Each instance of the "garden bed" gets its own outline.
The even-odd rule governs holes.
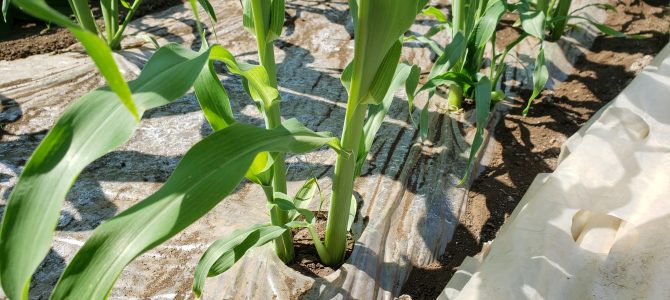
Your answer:
[[[446,248],[446,253],[435,263],[423,268],[414,268],[402,292],[413,299],[434,299],[440,294],[451,277],[466,256],[472,256],[480,252],[484,243],[495,238],[497,232],[523,196],[537,174],[552,172],[557,164],[561,144],[574,133],[596,112],[622,91],[641,70],[668,42],[668,27],[670,23],[666,1],[623,1],[617,5],[617,13],[609,13],[606,24],[629,34],[643,33],[652,35],[649,39],[638,40],[604,37],[598,37],[590,50],[584,52],[574,65],[576,72],[555,87],[553,91],[546,91],[527,117],[522,117],[523,103],[518,100],[495,130],[493,142],[494,152],[479,178],[473,183],[467,202],[467,209],[461,218],[453,239]]]
[[[504,122],[496,125],[503,112],[497,106],[488,124],[496,131],[486,155],[489,162],[480,179],[476,180],[464,215],[459,216],[467,189],[452,187],[462,173],[472,129],[470,112],[454,118],[440,113],[440,99],[432,110],[430,142],[417,143],[418,132],[411,126],[406,105],[396,98],[355,189],[360,211],[352,231],[357,239],[351,257],[341,269],[324,278],[304,276],[284,266],[268,248],[258,249],[225,274],[210,280],[204,297],[252,297],[263,298],[328,297],[340,294],[358,298],[391,298],[402,290],[415,298],[434,298],[444,287],[461,256],[479,252],[482,243],[491,238],[522,195],[535,174],[552,170],[561,142],[581,125],[600,104],[619,92],[608,86],[607,94],[596,84],[613,81],[602,74],[612,74],[622,89],[638,68],[628,69],[628,64],[641,65],[667,41],[667,12],[643,1],[638,12],[633,4],[620,5],[620,18],[609,19],[610,24],[629,33],[651,31],[652,39],[639,41],[600,38],[591,52],[576,65],[578,72],[556,87],[556,93],[544,93],[544,101],[533,107],[528,118],[520,118],[521,102],[514,102]],[[96,225],[156,190],[164,182],[188,147],[211,132],[191,94],[174,103],[148,112],[136,136],[122,148],[103,157],[88,167],[76,182],[60,219],[55,246],[34,278],[31,295],[46,295],[63,267]],[[286,36],[277,42],[280,84],[286,118],[297,117],[310,128],[339,134],[346,95],[339,83],[339,74],[351,55],[352,33],[346,2],[287,1]],[[2,70],[22,65],[35,68],[0,81],[3,112],[1,191],[5,200],[16,177],[32,151],[64,107],[86,91],[102,84],[89,60],[76,52],[36,56],[0,64]],[[147,253],[126,268],[111,295],[117,297],[191,296],[190,287],[195,261],[212,240],[251,223],[265,221],[267,216],[250,208],[264,206],[261,190],[245,183],[231,197],[190,228],[158,248]],[[127,33],[131,36],[123,44],[135,47],[144,44],[136,33],[150,33],[161,43],[175,41],[188,46],[197,43],[192,17],[185,5],[134,21]],[[254,60],[253,41],[241,26],[240,10],[236,0],[215,4],[222,15],[219,23],[212,26],[210,39],[226,46],[243,60]],[[329,189],[334,155],[325,151],[289,157],[289,190],[295,190],[305,178],[320,177],[323,190]],[[239,79],[225,75],[222,82],[229,89],[237,119],[259,125],[262,120],[242,90]],[[126,77],[133,78],[151,51],[144,48],[121,51],[118,58],[125,63]],[[427,49],[407,46],[402,56],[425,69],[432,57]],[[606,66],[604,57],[614,44],[625,59]],[[646,24],[644,19],[625,24],[630,14],[643,15],[657,22]],[[309,273],[321,268],[306,262],[296,268]],[[430,21],[418,21],[413,30],[422,31]],[[402,288],[411,266],[415,266],[408,283]],[[513,74],[506,79],[525,79]],[[455,229],[455,239],[447,245]],[[420,107],[425,99],[414,102]]]
[[[33,19],[27,19],[25,20],[16,20],[12,26],[11,30],[8,34],[0,35],[0,60],[11,60],[28,57],[28,56],[55,52],[63,52],[77,42],[73,35],[66,29],[55,25],[49,25],[44,22]],[[173,6],[182,4],[183,0],[145,0],[138,8],[133,16],[133,20],[149,14],[161,11]],[[102,22],[100,10],[94,9],[97,18],[100,18],[99,22]]]

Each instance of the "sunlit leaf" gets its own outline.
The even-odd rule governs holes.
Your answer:
[[[491,95],[492,86],[488,77],[482,77],[475,85],[476,132],[472,143],[466,169],[463,178],[459,181],[458,185],[460,185],[467,181],[471,172],[477,154],[483,143],[484,131],[487,124],[490,113]]]
[[[549,77],[548,69],[545,60],[544,49],[540,47],[540,50],[536,59],[533,74],[533,91],[523,112],[524,116],[528,114],[531,105],[534,99],[536,99],[540,94],[547,82]]]
[[[12,299],[26,299],[31,275],[48,252],[64,199],[70,187],[79,174],[88,164],[127,141],[133,133],[137,124],[134,117],[123,107],[116,94],[106,86],[90,92],[78,100],[67,109],[37,148],[25,166],[8,200],[0,233],[0,273],[4,292]],[[208,52],[199,53],[171,44],[158,50],[151,58],[136,80],[128,82],[141,113],[148,109],[169,103],[186,93],[207,61]]]
[[[368,111],[367,119],[363,127],[363,138],[357,158],[356,167],[356,176],[360,175],[360,171],[371,148],[375,137],[382,124],[384,119],[390,108],[396,93],[404,84],[409,99],[413,99],[413,95],[417,85],[420,73],[420,68],[415,65],[410,65],[402,63],[397,65],[393,78],[381,103],[374,105],[370,105]],[[410,100],[410,106],[412,105]]]
[[[435,7],[431,6],[428,7],[422,11],[423,14],[427,16],[432,16],[438,21],[442,23],[446,23],[449,21],[448,20],[445,14],[441,11]]]
[[[112,55],[111,49],[107,46],[106,42],[95,34],[85,30],[71,21],[66,17],[50,7],[42,0],[13,0],[15,4],[28,13],[39,18],[56,24],[68,28],[73,34],[82,44],[94,62],[112,90],[118,95],[118,97],[135,118],[139,122],[139,115],[138,110],[131,96],[131,91],[122,76]]]
[[[201,6],[212,20],[216,22],[217,20],[216,14],[213,7],[210,2],[209,0],[198,0],[198,1]],[[139,0],[134,0],[137,1],[141,1]]]
[[[215,276],[224,272],[234,265],[248,250],[265,244],[280,236],[289,228],[274,226],[270,224],[258,224],[243,230],[236,230],[231,234],[215,241],[205,252],[199,261],[196,267],[194,277],[194,281],[192,289],[196,297],[200,297],[202,293],[205,283],[207,277]]]
[[[178,233],[203,216],[231,193],[241,181],[256,155],[262,151],[276,152],[305,153],[337,140],[326,134],[312,132],[293,118],[279,126],[270,130],[238,123],[225,128],[210,135],[192,147],[184,156],[172,174],[161,188],[150,196],[99,226],[78,252],[65,270],[54,291],[53,297],[57,299],[68,297],[75,299],[101,299],[107,295],[124,267],[140,254],[162,243]]]
[[[349,2],[355,26],[355,44],[352,77],[352,94],[349,100],[358,103],[365,101],[370,90],[384,61],[388,61],[387,53],[392,50],[393,46],[414,21],[419,1],[415,0],[408,0],[389,2],[385,0],[378,0],[360,1],[350,0]]]
[[[536,37],[541,40],[544,39],[545,21],[545,15],[543,11],[535,10],[531,10],[529,11],[525,11],[520,14],[521,25],[525,32],[531,35]]]
[[[465,52],[466,46],[466,42],[462,32],[458,32],[453,38],[450,43],[446,46],[442,55],[440,55],[434,64],[428,77],[430,79],[440,74],[442,74],[450,70],[458,61],[462,57]]]

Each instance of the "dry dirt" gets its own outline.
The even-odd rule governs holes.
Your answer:
[[[49,26],[43,22],[35,20],[17,20],[14,24],[9,34],[5,35],[0,35],[0,60],[13,60],[38,54],[42,54],[61,51],[76,43],[76,39],[72,35],[67,29],[53,25]],[[133,19],[183,3],[183,0],[149,0],[141,3],[133,16]],[[93,11],[99,19],[99,11],[94,5]],[[103,22],[100,18],[99,23]]]

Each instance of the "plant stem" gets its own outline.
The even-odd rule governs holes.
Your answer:
[[[119,0],[111,0],[111,10],[112,14],[111,19],[112,17],[111,25],[112,29],[111,32],[114,33],[118,30],[119,26]],[[114,36],[109,34],[108,38],[112,38]]]
[[[98,28],[96,24],[92,13],[87,0],[69,0],[69,3],[72,9],[79,24],[85,29],[95,34],[98,34]]]
[[[339,264],[345,257],[347,226],[352,196],[356,161],[366,116],[367,104],[361,103],[365,93],[362,86],[365,56],[366,38],[370,32],[366,22],[358,22],[355,34],[354,57],[352,75],[342,135],[340,143],[342,150],[338,156],[334,173],[330,207],[328,216],[325,240],[325,247],[329,254],[327,258],[321,257],[323,263],[331,266]],[[369,1],[359,1],[358,18],[363,21],[369,14]]]
[[[275,240],[275,247],[277,255],[286,263],[290,262],[290,260],[286,260],[284,259],[290,255],[292,261],[294,253],[292,241],[292,236],[289,230],[287,230],[288,234],[289,235],[283,234]],[[282,226],[287,223],[287,219],[286,212],[279,209],[278,207],[274,206],[270,211],[270,217],[272,225],[280,225]],[[267,201],[270,203],[274,203],[274,188],[271,186],[263,186]]]
[[[465,7],[466,9],[466,0],[452,0],[452,15],[453,13],[452,20],[452,36],[455,36],[459,31],[463,31],[465,26],[466,12]]]
[[[568,20],[569,19],[564,17],[566,17],[569,11],[571,4],[572,0],[560,0],[556,9],[553,17],[556,18],[556,17],[561,18],[555,25],[551,33],[550,40],[555,41],[559,40],[563,34]]]
[[[330,261],[326,261],[324,257],[320,257],[325,265],[336,265],[341,262],[344,258],[346,247],[347,221],[348,221],[353,189],[355,165],[360,141],[366,113],[365,105],[356,105],[350,98],[348,104],[345,119],[345,123],[341,140],[342,154],[338,155],[334,174],[331,200],[325,239],[325,244],[329,257]]]
[[[547,12],[549,5],[549,0],[537,0],[536,3],[536,9],[545,12]]]
[[[267,42],[266,35],[269,24],[266,24],[264,14],[269,13],[263,10],[262,0],[253,0],[251,1],[258,52],[260,63],[265,69],[269,78],[270,85],[277,89],[276,65],[274,55],[274,46],[272,42]],[[275,192],[287,193],[285,157],[284,153],[274,153],[274,157],[275,161],[273,167],[274,172],[273,177],[273,188]],[[290,262],[294,258],[293,239],[291,231],[287,231],[275,240],[275,249],[278,256],[285,262]],[[281,114],[280,105],[281,99],[275,99],[269,107],[264,107],[264,113],[266,128],[270,129],[281,125]],[[272,224],[282,226],[288,222],[288,213],[276,207],[271,209],[271,220]]]
[[[115,33],[113,38],[109,41],[109,45],[112,50],[119,50],[120,48],[120,44],[123,37],[123,33],[128,24],[132,18],[132,16],[142,1],[143,0],[135,0],[132,5],[121,26]]]

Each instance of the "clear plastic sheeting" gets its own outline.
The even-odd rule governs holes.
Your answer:
[[[578,132],[564,144],[560,163],[554,173],[539,175],[523,199],[488,250],[480,254],[479,260],[471,258],[465,261],[461,269],[447,285],[439,299],[670,299],[670,275],[667,271],[670,266],[670,236],[666,233],[670,225],[670,113],[670,44],[630,84],[618,97],[600,111]]]
[[[225,274],[208,280],[203,295],[207,299],[265,299],[324,298],[391,299],[399,293],[412,267],[428,265],[441,256],[454,231],[468,189],[454,186],[463,174],[472,136],[462,132],[472,132],[471,113],[455,119],[442,113],[446,100],[435,97],[431,103],[430,142],[417,142],[418,134],[408,117],[408,105],[400,95],[393,102],[355,187],[359,208],[353,230],[356,240],[352,255],[338,271],[323,279],[304,276],[281,263],[270,247],[257,248]],[[84,170],[71,189],[63,208],[51,250],[33,278],[30,295],[35,298],[47,298],[62,271],[96,226],[148,196],[159,188],[188,149],[211,131],[193,94],[188,94],[171,104],[146,112],[136,133],[128,143],[99,159]],[[346,106],[346,92],[339,80],[341,71],[353,56],[353,31],[347,0],[331,1],[286,1],[286,10],[290,17],[276,46],[277,67],[284,119],[297,118],[309,128],[339,135]],[[0,151],[0,211],[29,156],[64,109],[85,93],[104,84],[91,60],[73,46],[68,53],[40,55],[12,61],[0,61],[0,97],[2,101]],[[125,268],[110,294],[110,299],[165,298],[193,298],[191,287],[195,265],[203,252],[214,240],[235,230],[268,220],[263,193],[259,187],[244,182],[238,190],[201,219],[172,239],[142,255]],[[185,4],[132,21],[127,30],[122,50],[116,57],[127,79],[132,79],[154,50],[141,35],[151,35],[161,44],[176,42],[197,49],[198,42],[190,5]],[[220,19],[215,25],[207,21],[210,43],[217,43],[229,49],[241,61],[256,61],[255,42],[242,25],[242,11],[238,0],[211,1]],[[323,149],[309,154],[288,156],[290,195],[307,179],[317,175],[322,189],[328,191],[336,157],[333,151]],[[222,73],[221,79],[230,96],[232,109],[238,121],[259,125],[263,122],[253,103],[246,95],[238,78]],[[428,49],[416,44],[403,49],[403,59],[428,71],[434,58]],[[506,75],[506,81],[522,81],[527,71],[518,70]],[[432,22],[419,21],[410,29],[414,32],[426,32]],[[443,46],[449,39],[444,32],[433,37]],[[493,127],[501,114],[497,109],[487,127]],[[414,101],[416,107],[423,107],[426,99],[423,94]],[[566,61],[573,59],[567,49],[554,55],[565,55]],[[521,46],[519,52],[532,51],[532,47]]]

